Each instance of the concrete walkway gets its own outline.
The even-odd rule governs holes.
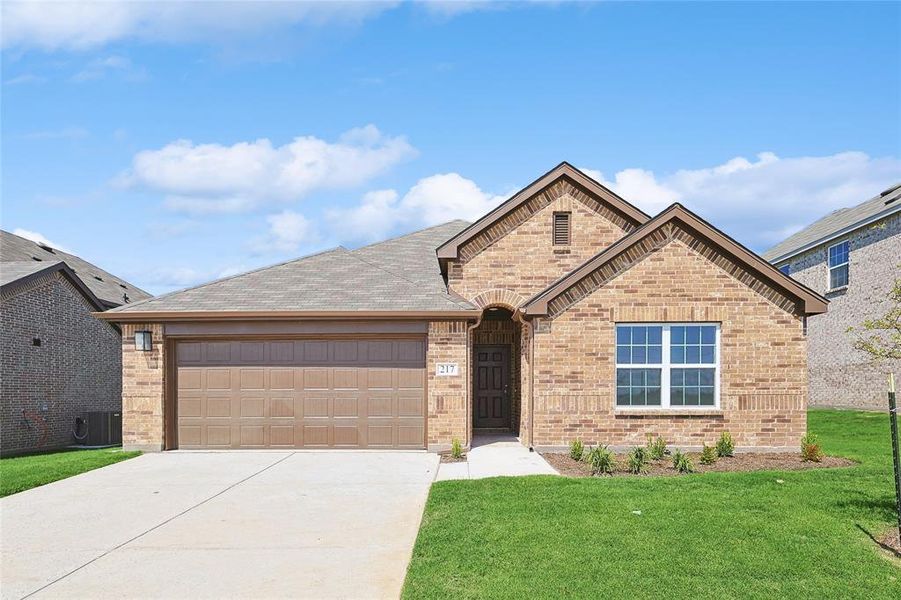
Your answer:
[[[438,456],[422,452],[234,452],[220,453],[178,452],[150,454],[1,499],[2,537],[1,598],[398,598],[430,485],[437,470]]]
[[[508,435],[504,436],[476,436],[473,441],[473,446],[468,453],[466,462],[440,464],[436,480],[476,479],[500,476],[557,475],[557,471],[550,466],[537,452],[531,452],[515,437]]]

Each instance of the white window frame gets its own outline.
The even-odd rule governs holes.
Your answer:
[[[686,412],[720,410],[720,374],[721,352],[721,324],[717,322],[618,322],[614,324],[614,354],[613,405],[615,411],[638,411],[657,410],[682,411]],[[617,356],[617,329],[621,326],[642,326],[646,327],[657,326],[662,327],[661,348],[661,363],[635,364],[619,364]],[[714,363],[671,363],[671,328],[680,326],[715,326]],[[619,368],[628,369],[661,369],[661,405],[617,405],[617,396],[616,373]],[[685,369],[699,368],[714,369],[714,405],[670,405],[670,381],[672,368]]]
[[[827,290],[832,291],[844,289],[850,285],[850,241],[846,239],[831,245],[827,247],[826,257],[827,269]],[[830,262],[831,249],[842,245],[846,243],[848,247],[847,258],[846,262],[835,265],[831,265]],[[835,287],[832,286],[832,276],[831,276],[833,269],[844,267],[846,265],[848,274],[846,284],[841,286]]]

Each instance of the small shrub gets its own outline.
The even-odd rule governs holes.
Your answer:
[[[607,446],[591,448],[587,453],[586,460],[589,464],[592,475],[596,476],[606,474],[612,474],[616,467],[616,462],[614,453],[609,450]]]
[[[820,462],[824,456],[824,453],[815,434],[808,432],[801,440],[801,455],[803,461],[816,462]]]
[[[654,441],[650,435],[648,436],[647,451],[648,457],[653,460],[662,460],[667,452],[667,444],[664,438],[658,436]]]
[[[585,451],[584,450],[584,445],[580,439],[576,439],[570,442],[569,455],[573,460],[580,461],[583,459]]]
[[[700,463],[704,465],[711,465],[715,463],[717,459],[715,448],[711,446],[706,445],[706,442],[703,446],[700,458]]]
[[[716,453],[718,457],[733,457],[735,444],[730,433],[724,430],[721,435],[716,444]]]
[[[633,474],[639,474],[644,473],[647,469],[647,451],[642,447],[636,447],[629,452],[627,462],[628,471]]]
[[[691,473],[695,471],[694,465],[689,457],[678,450],[673,455],[673,467],[680,473]]]
[[[452,441],[451,452],[451,457],[455,459],[461,459],[463,456],[463,449],[460,441],[455,437]]]

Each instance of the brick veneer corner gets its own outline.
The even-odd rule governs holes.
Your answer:
[[[165,347],[162,324],[122,324],[122,360],[123,376],[122,399],[123,423],[123,448],[146,451],[161,451],[164,447],[164,421],[163,417],[165,384]],[[146,330],[152,333],[153,344],[150,352],[136,350],[134,346],[134,333],[140,330]]]

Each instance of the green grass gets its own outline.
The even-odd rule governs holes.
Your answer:
[[[118,448],[107,448],[105,449],[75,450],[66,450],[0,459],[0,498],[115,463],[140,455],[140,452],[124,451]]]
[[[404,598],[651,598],[901,598],[901,563],[879,551],[867,535],[883,532],[895,519],[888,418],[885,414],[845,411],[811,410],[808,428],[819,435],[827,453],[856,459],[861,464],[846,468],[787,472],[711,473],[679,477],[582,479],[538,477],[439,482],[432,487],[404,588]]]

